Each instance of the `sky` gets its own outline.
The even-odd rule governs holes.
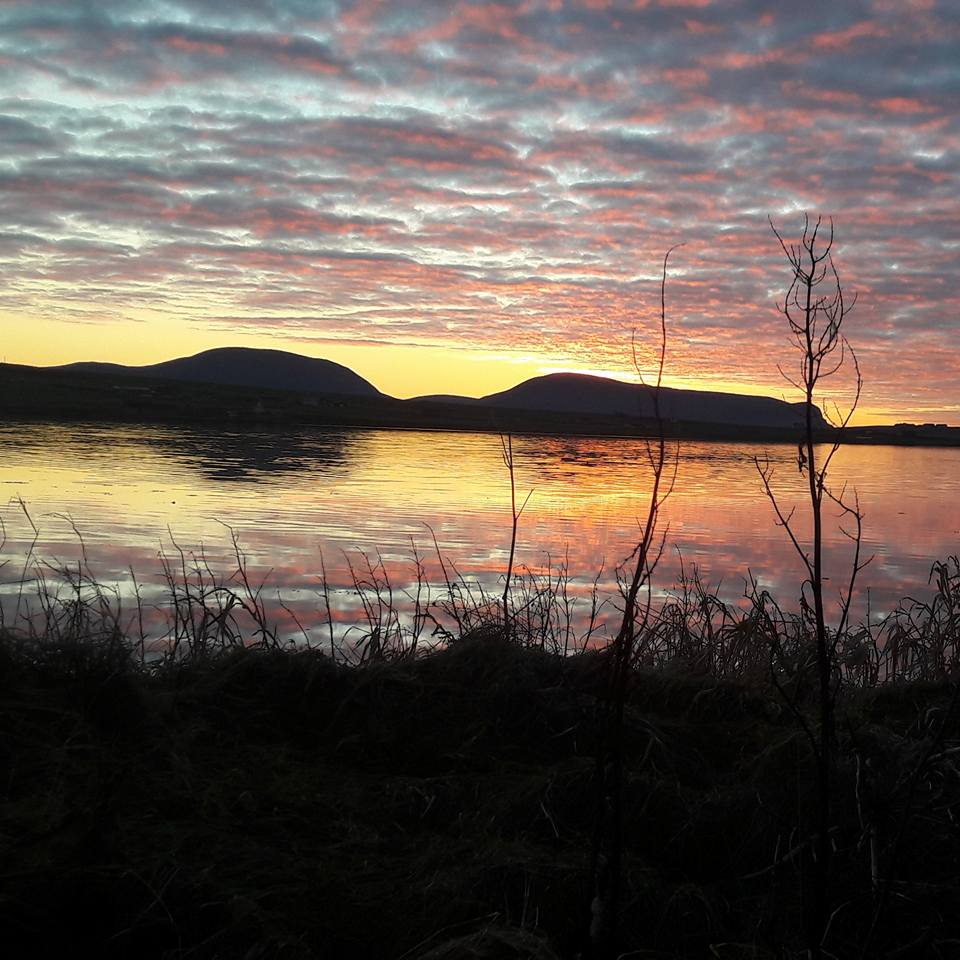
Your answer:
[[[791,275],[767,218],[795,240],[806,213],[833,218],[836,264],[846,295],[859,298],[843,327],[860,363],[865,386],[855,422],[960,422],[960,1],[787,2],[684,0],[530,0],[514,3],[274,0],[0,3],[0,360],[43,365],[91,359],[143,364],[226,345],[271,347],[344,362],[389,394],[489,393],[542,373],[573,369],[636,380],[630,340],[636,337],[638,367],[649,376],[659,320],[660,270],[665,251],[674,245],[667,284],[667,384],[799,398],[777,368],[795,376],[797,358],[777,308]],[[852,389],[849,363],[824,389],[823,401],[843,406]]]

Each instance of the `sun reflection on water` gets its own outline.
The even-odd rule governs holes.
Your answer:
[[[509,551],[509,485],[497,436],[471,433],[359,430],[301,433],[225,434],[169,427],[13,425],[0,428],[0,506],[6,537],[0,556],[7,603],[16,580],[38,559],[76,563],[85,555],[95,577],[129,593],[132,569],[149,596],[160,597],[160,555],[203,555],[213,570],[230,567],[234,532],[255,579],[267,581],[271,597],[279,590],[302,623],[317,621],[321,554],[333,595],[334,616],[346,622],[357,615],[348,561],[362,565],[361,552],[386,564],[398,596],[416,588],[413,552],[418,551],[431,581],[442,579],[432,538],[463,574],[495,592]],[[786,509],[797,503],[797,532],[805,537],[802,481],[793,447],[684,441],[679,450],[675,487],[661,517],[667,544],[655,583],[660,592],[675,586],[681,566],[697,565],[706,583],[732,601],[742,594],[746,571],[788,605],[799,594],[800,565],[763,494],[753,458],[769,457],[775,469],[775,485]],[[601,591],[615,593],[615,569],[636,542],[652,479],[643,440],[524,436],[514,438],[517,490],[533,493],[520,523],[516,562],[537,572],[565,563],[573,577],[572,592],[583,600],[602,566]],[[960,450],[865,447],[843,447],[836,459],[834,480],[856,485],[864,512],[864,550],[875,558],[861,576],[860,613],[869,587],[872,612],[880,616],[905,595],[923,592],[931,561],[957,552],[960,541],[956,511]],[[830,516],[826,555],[837,586],[849,571],[849,544]]]

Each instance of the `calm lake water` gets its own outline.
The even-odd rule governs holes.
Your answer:
[[[445,556],[465,575],[494,591],[506,565],[510,534],[509,480],[497,436],[467,433],[370,430],[232,434],[159,426],[10,424],[0,427],[0,512],[6,537],[0,552],[3,603],[8,617],[24,572],[57,578],[42,561],[78,563],[84,556],[92,574],[129,595],[132,569],[149,597],[159,597],[160,556],[204,555],[213,569],[229,573],[233,529],[257,581],[266,579],[265,598],[280,594],[308,629],[320,612],[319,576],[324,558],[336,616],[345,623],[358,614],[348,564],[363,568],[363,554],[382,557],[397,594],[413,586],[413,549],[424,556],[428,579],[440,580],[430,528]],[[795,446],[686,442],[680,447],[675,489],[660,518],[668,540],[656,583],[660,591],[674,586],[683,560],[729,600],[741,595],[748,570],[787,607],[797,598],[802,569],[762,490],[754,458],[769,458],[785,509],[798,502],[797,532],[807,535]],[[602,565],[601,592],[615,593],[614,570],[635,543],[651,480],[644,443],[637,440],[519,436],[513,439],[518,497],[533,491],[520,523],[516,564],[536,570],[566,560],[576,595],[587,592]],[[858,446],[842,448],[835,459],[834,482],[857,488],[864,516],[864,552],[875,557],[861,575],[860,614],[869,591],[872,616],[881,616],[905,595],[924,596],[931,562],[960,550],[960,450]],[[828,563],[838,585],[849,575],[850,546],[828,509]]]

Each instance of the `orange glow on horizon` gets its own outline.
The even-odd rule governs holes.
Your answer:
[[[625,355],[623,368],[607,368],[569,362],[563,355],[474,347],[344,341],[285,337],[259,332],[232,333],[144,309],[131,318],[82,323],[0,312],[0,324],[7,333],[0,355],[4,362],[50,367],[80,361],[97,361],[142,366],[225,346],[279,349],[344,364],[383,392],[400,400],[426,395],[447,394],[477,398],[509,389],[530,378],[561,372],[580,373],[636,384],[641,380]],[[669,355],[663,381],[666,387],[770,397],[797,403],[802,397],[778,375],[771,358],[745,358],[744,370],[766,366],[774,370],[771,382],[734,380],[723,376],[705,376],[701,365],[695,375],[669,370]],[[902,408],[870,402],[870,383],[867,379],[862,400],[850,423],[855,426],[916,422],[960,423],[960,410],[945,404],[940,408],[905,399]],[[844,411],[848,398],[839,382],[834,399]],[[644,368],[647,383],[652,382],[653,367]]]

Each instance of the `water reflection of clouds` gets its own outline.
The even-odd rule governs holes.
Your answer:
[[[496,591],[509,549],[509,486],[496,435],[355,431],[292,435],[217,436],[206,432],[100,426],[86,438],[62,428],[26,429],[23,444],[15,444],[9,428],[1,432],[0,492],[24,498],[39,529],[37,556],[77,564],[83,552],[70,523],[56,515],[67,512],[84,537],[92,574],[129,590],[131,567],[146,589],[159,593],[159,553],[174,551],[170,532],[188,553],[204,553],[213,568],[228,574],[232,560],[228,523],[247,554],[251,579],[266,582],[265,597],[280,592],[301,622],[318,620],[321,556],[334,594],[337,619],[345,623],[358,612],[348,562],[362,550],[384,559],[397,597],[416,588],[413,550],[419,550],[427,577],[436,585],[442,578],[428,523],[442,550],[465,575]],[[519,437],[514,440],[518,492],[534,491],[520,524],[517,563],[541,573],[547,562],[568,564],[574,595],[584,598],[603,563],[602,589],[613,590],[615,564],[630,554],[651,484],[643,441]],[[732,600],[741,594],[748,569],[787,606],[796,599],[803,571],[761,490],[752,457],[768,455],[762,447],[691,443],[682,445],[676,488],[662,515],[670,531],[657,579],[662,588],[675,582],[682,564],[699,567],[705,580]],[[864,599],[869,586],[874,612],[884,611],[905,594],[923,593],[931,561],[958,550],[957,519],[944,505],[955,501],[960,451],[860,447],[841,450],[835,474],[857,484],[866,517],[864,551],[877,556],[861,577]],[[3,579],[10,580],[33,535],[14,501],[3,512],[7,533]],[[790,446],[768,451],[784,503],[802,503],[803,487]],[[826,546],[827,563],[838,589],[849,572],[850,545],[831,521]],[[275,604],[277,617],[289,622],[290,614]],[[802,512],[797,513],[799,533],[807,531]]]

